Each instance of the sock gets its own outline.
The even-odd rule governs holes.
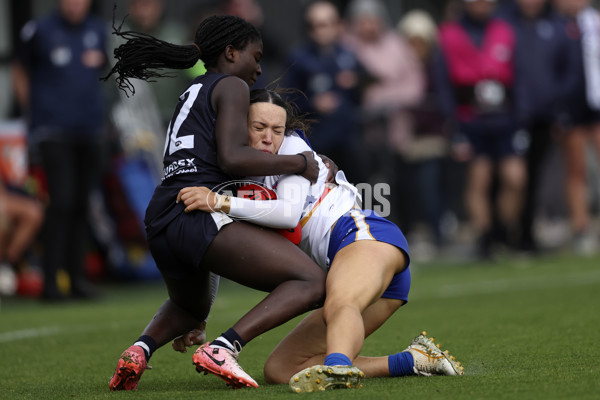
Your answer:
[[[149,360],[153,353],[158,347],[156,343],[153,338],[147,335],[143,335],[133,344],[140,347],[144,350],[144,354],[147,362]]]
[[[388,364],[390,376],[394,377],[414,375],[415,374],[413,369],[414,365],[414,360],[412,355],[408,352],[402,352],[388,356]]]
[[[246,343],[232,327],[216,339],[211,342],[209,346],[225,348],[231,351],[240,351],[244,347]]]
[[[332,353],[328,355],[327,355],[325,359],[324,365],[330,366],[343,365],[352,365],[352,361],[345,355],[341,353]]]

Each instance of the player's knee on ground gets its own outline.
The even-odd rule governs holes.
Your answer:
[[[279,384],[288,383],[291,377],[296,371],[292,371],[293,368],[290,368],[289,361],[283,359],[282,354],[274,351],[269,357],[265,363],[264,368],[264,375],[265,381],[269,384]]]

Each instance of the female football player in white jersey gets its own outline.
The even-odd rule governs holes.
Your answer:
[[[299,175],[281,175],[264,177],[264,185],[274,190],[277,198],[273,200],[260,201],[217,194],[204,187],[188,187],[179,191],[178,200],[184,203],[186,212],[215,210],[271,228],[295,228],[300,220],[302,235],[299,246],[324,269],[328,271],[325,306],[312,312],[280,342],[269,357],[265,366],[265,379],[271,383],[289,382],[294,392],[310,392],[336,387],[360,387],[362,376],[447,375],[462,375],[462,367],[447,353],[442,353],[425,334],[417,336],[404,352],[384,357],[370,358],[358,356],[365,338],[381,326],[396,310],[407,302],[410,280],[408,248],[405,238],[397,226],[370,210],[362,210],[358,204],[360,200],[357,189],[347,181],[342,171],[337,172],[335,185],[326,183],[327,167],[321,162],[319,178],[315,185]],[[248,120],[249,145],[259,150],[276,154],[295,154],[311,149],[301,132],[288,129],[290,119],[295,118],[292,108],[277,92],[261,89],[251,92]]]

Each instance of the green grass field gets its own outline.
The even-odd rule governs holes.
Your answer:
[[[435,263],[412,266],[413,281],[410,302],[364,344],[363,355],[385,355],[403,350],[414,336],[424,329],[462,362],[466,373],[464,377],[420,377],[367,379],[364,388],[357,390],[340,390],[315,394],[293,394],[286,385],[269,386],[264,384],[262,366],[271,349],[298,320],[293,321],[254,340],[242,352],[240,362],[262,387],[256,389],[231,390],[217,377],[197,374],[191,362],[192,351],[185,354],[176,353],[168,346],[156,352],[150,363],[154,368],[145,373],[136,392],[109,392],[108,383],[120,353],[135,340],[167,295],[161,284],[112,285],[103,287],[106,296],[99,302],[50,305],[27,299],[3,298],[0,308],[0,399],[237,399],[272,399],[300,397],[375,399],[600,399],[600,258],[578,258],[564,254],[534,259],[507,259],[491,264],[451,264]],[[207,337],[212,338],[226,329],[264,294],[224,281],[209,321]]]

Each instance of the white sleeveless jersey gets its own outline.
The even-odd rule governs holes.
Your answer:
[[[311,185],[302,211],[300,223],[302,227],[302,237],[299,247],[307,254],[322,268],[326,271],[329,269],[330,260],[327,259],[329,240],[332,227],[339,218],[362,201],[357,189],[348,182],[342,170],[338,171],[336,178],[336,184],[330,184],[326,183],[329,170],[318,156],[313,152],[315,158],[318,162],[320,169],[318,181]],[[293,132],[291,135],[286,135],[280,148],[278,154],[283,155],[291,155],[311,150],[307,143]],[[282,188],[277,188],[279,181],[282,175],[265,177],[264,183],[270,187],[277,190],[278,194],[284,193],[294,194],[294,189],[281,191]]]

